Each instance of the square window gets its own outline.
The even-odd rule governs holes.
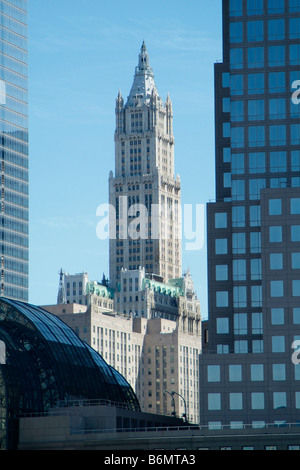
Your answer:
[[[300,295],[300,280],[293,280],[292,283],[292,295],[295,297],[299,297]]]
[[[269,241],[272,243],[277,243],[282,242],[282,227],[280,226],[270,226],[269,229]]]
[[[283,254],[281,253],[271,253],[270,256],[270,270],[279,270],[283,269]]]
[[[262,392],[252,392],[251,395],[251,406],[252,410],[260,410],[264,409],[265,406],[264,401],[264,393]]]
[[[234,365],[229,365],[229,381],[232,382],[238,382],[242,381],[242,366],[238,364],[232,364]]]
[[[221,318],[217,318],[217,334],[228,334],[229,332],[229,322],[228,318],[223,318],[219,317]]]
[[[294,242],[299,242],[300,240],[300,225],[294,225],[296,226],[291,226],[291,241]]]
[[[292,253],[292,269],[300,269],[300,253]]]
[[[273,408],[276,409],[281,409],[286,408],[287,405],[286,392],[273,392]]]
[[[263,381],[264,379],[264,365],[262,364],[251,364],[251,369],[250,367],[251,375],[251,381]]]
[[[216,292],[216,307],[220,308],[221,307],[228,307],[228,301],[229,303],[228,296],[228,291],[220,291]]]
[[[285,352],[285,337],[283,336],[273,336],[272,339],[272,352],[275,353],[281,353]]]
[[[221,394],[219,393],[208,393],[208,410],[210,411],[221,410]]]
[[[280,199],[270,199],[269,202],[269,215],[281,215],[282,213],[282,200]]]
[[[283,325],[284,323],[284,308],[272,308],[271,311],[271,324],[274,325]]]
[[[228,266],[226,265],[216,265],[216,281],[227,281],[228,279]]]
[[[270,293],[271,297],[283,297],[284,295],[284,282],[281,280],[272,280],[274,281],[270,281]]]
[[[296,215],[300,214],[300,198],[291,198],[290,205],[291,203],[291,213],[292,215]]]
[[[285,381],[286,379],[286,369],[285,364],[274,364],[272,365],[273,377],[273,381]]]
[[[223,254],[227,254],[228,250],[227,241],[227,239],[216,239],[215,242],[215,251],[216,255]]]
[[[300,324],[300,309],[299,307],[295,307],[294,309],[293,307],[293,323],[296,324]]]
[[[230,410],[242,410],[243,408],[243,397],[242,393],[236,393],[233,392],[229,394],[229,398]]]
[[[215,227],[216,229],[223,228],[227,228],[227,213],[216,213],[215,216]]]
[[[207,368],[207,381],[210,382],[220,382],[220,366],[218,365],[208,365]]]
[[[231,161],[231,149],[229,148],[223,148],[223,162],[226,163],[230,163]]]

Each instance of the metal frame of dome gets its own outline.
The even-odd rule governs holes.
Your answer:
[[[101,355],[79,338],[71,328],[54,315],[36,306],[5,298],[0,298],[0,341],[5,342],[6,352],[5,364],[0,364],[0,448],[8,448],[15,441],[18,417],[24,413],[46,412],[61,400],[85,399],[92,400],[104,399],[121,404],[131,410],[140,410],[138,400],[132,388],[122,375],[104,361]]]

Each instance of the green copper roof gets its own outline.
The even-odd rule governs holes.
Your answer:
[[[86,286],[86,294],[93,294],[102,297],[110,299],[114,299],[114,289],[108,288],[108,287],[96,282],[88,282]]]
[[[183,280],[179,279],[172,280],[168,283],[162,283],[152,280],[145,278],[143,281],[143,290],[147,286],[151,288],[156,292],[159,292],[163,294],[170,295],[174,297],[181,296],[183,295]],[[178,281],[177,283],[174,281]]]

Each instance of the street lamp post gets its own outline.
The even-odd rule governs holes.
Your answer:
[[[183,396],[179,394],[180,393],[174,391],[170,392],[168,390],[164,390],[164,393],[168,393],[171,396],[172,400],[172,405],[174,409],[173,413],[171,413],[175,416],[176,416],[175,405],[175,401],[174,397],[175,393],[177,395],[183,400],[185,408],[185,414],[184,412],[183,417],[187,423],[187,410],[186,401]]]
[[[171,397],[172,398],[172,402],[171,403],[174,409],[173,413],[172,413],[174,416],[175,418],[176,414],[175,407],[175,402],[174,395],[173,393],[168,391],[169,390],[164,390],[164,393],[168,393]]]
[[[183,415],[184,420],[185,418],[185,422],[187,422],[187,410],[186,401],[183,396],[178,393],[178,392],[173,391],[171,392],[174,397],[174,394],[178,395],[183,401],[184,403],[185,409],[185,413]]]

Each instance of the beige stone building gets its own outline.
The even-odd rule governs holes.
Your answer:
[[[112,299],[112,291],[101,284],[91,283],[87,285],[87,301],[80,304],[60,304],[43,307],[58,316],[76,332],[78,336],[100,353],[105,360],[123,375],[133,388],[140,402],[142,410],[153,413],[171,415],[175,410],[176,415],[182,417],[185,413],[188,421],[196,424],[199,420],[199,396],[198,357],[201,350],[201,318],[199,302],[194,294],[188,290],[183,292],[184,279],[176,282],[182,286],[166,285],[143,278],[143,284],[133,293],[140,297],[135,306],[136,316],[129,311],[123,314],[115,313],[114,302],[119,295],[125,295],[119,292]],[[169,302],[174,303],[171,309]],[[139,315],[144,310],[145,315]]]

